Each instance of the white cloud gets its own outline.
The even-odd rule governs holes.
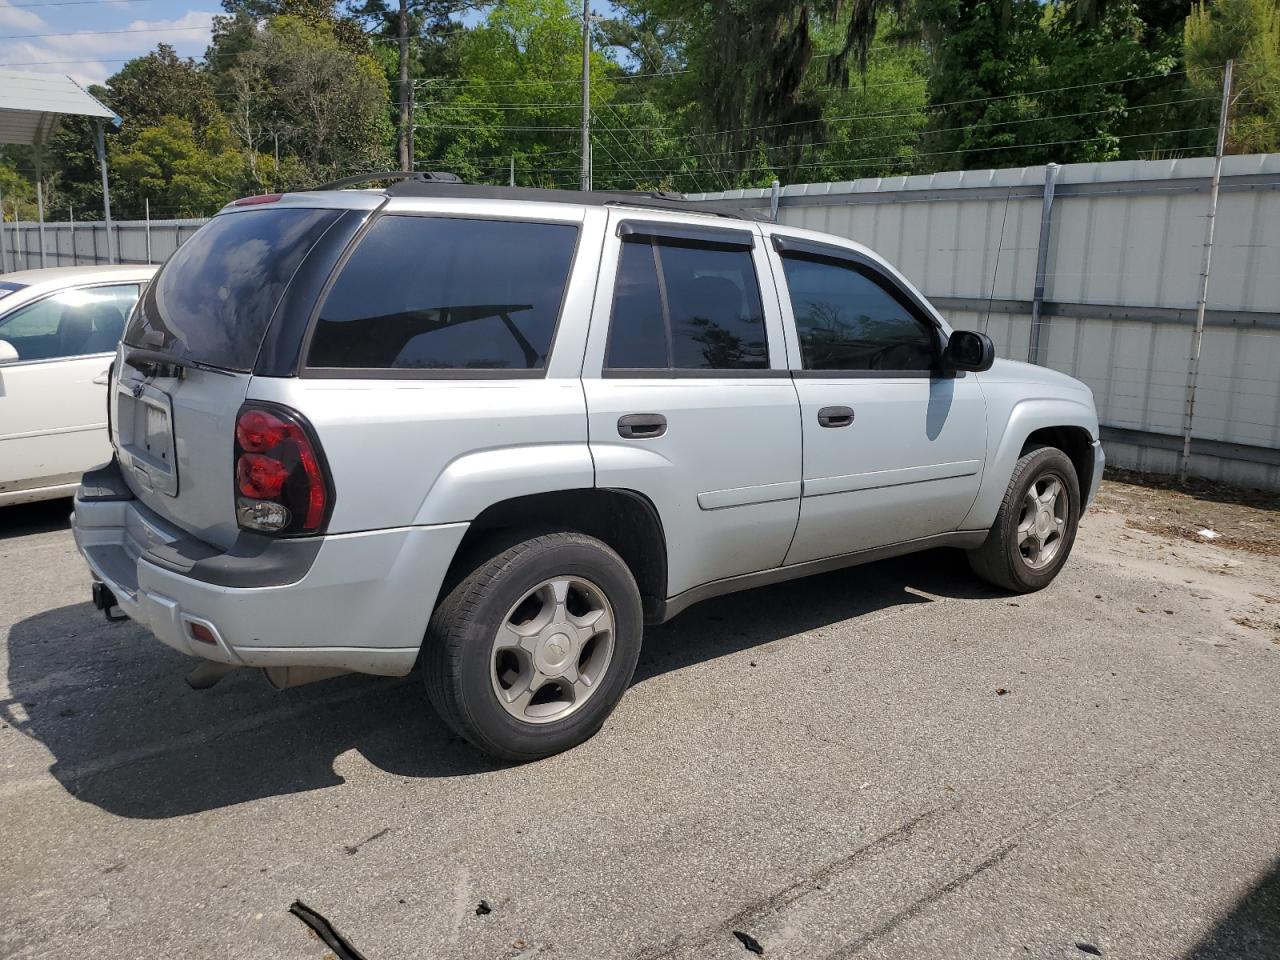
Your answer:
[[[183,56],[202,56],[209,43],[214,12],[190,11],[180,18],[149,20],[137,19],[116,29],[130,32],[68,32],[61,35],[5,42],[0,50],[0,65],[15,64],[15,69],[66,74],[82,84],[101,83],[121,67],[125,59],[144,55],[161,43],[169,43]],[[50,29],[34,29],[29,32],[55,32]],[[0,19],[4,16],[5,7],[0,6]],[[49,26],[42,22],[36,25],[43,28]]]
[[[44,20],[37,14],[28,9],[20,8],[13,6],[10,0],[0,0],[0,29],[7,31],[27,31],[34,32],[47,26]]]

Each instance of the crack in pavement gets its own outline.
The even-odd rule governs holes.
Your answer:
[[[681,936],[651,952],[643,952],[634,956],[632,960],[661,960],[675,955],[678,951],[710,945],[732,935],[735,929],[743,929],[756,925],[760,919],[776,913],[810,893],[821,888],[834,877],[890,848],[907,841],[917,829],[932,822],[941,814],[955,809],[955,804],[926,810],[850,853],[827,863],[790,884],[747,905],[728,918],[689,937]]]
[[[865,948],[963,887],[969,882],[1003,861],[1019,847],[1023,841],[1071,812],[1130,786],[1146,771],[1165,758],[1156,758],[1129,770],[1088,794],[1052,810],[1002,838],[980,861],[946,882],[916,899],[870,930],[848,944],[826,955],[825,960],[846,960],[861,953]]]

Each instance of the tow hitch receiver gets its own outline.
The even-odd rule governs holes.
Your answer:
[[[102,611],[109,622],[120,622],[129,618],[118,610],[118,602],[112,591],[103,583],[95,581],[92,585],[92,600],[95,608]],[[118,611],[113,614],[113,610]]]

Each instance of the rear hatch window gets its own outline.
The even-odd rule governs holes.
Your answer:
[[[288,207],[241,211],[217,216],[171,256],[144,294],[123,338],[127,345],[155,351],[233,371],[251,372],[272,315],[299,265],[328,227],[341,215],[339,210]]]

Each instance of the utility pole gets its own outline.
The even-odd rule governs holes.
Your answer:
[[[398,28],[399,46],[399,162],[401,171],[409,171],[413,169],[411,92],[409,78],[409,45],[407,0],[399,0],[399,24]]]
[[[1187,383],[1183,430],[1183,443],[1179,466],[1179,483],[1186,483],[1188,474],[1199,364],[1201,355],[1215,225],[1225,144],[1229,121],[1234,60],[1228,60],[1225,65],[1214,170],[1212,178],[1200,283],[1200,288]]]
[[[581,143],[582,158],[581,175],[581,189],[586,192],[592,189],[592,166],[590,128],[590,27],[591,21],[590,0],[583,0],[582,22],[583,26],[583,49]]]

